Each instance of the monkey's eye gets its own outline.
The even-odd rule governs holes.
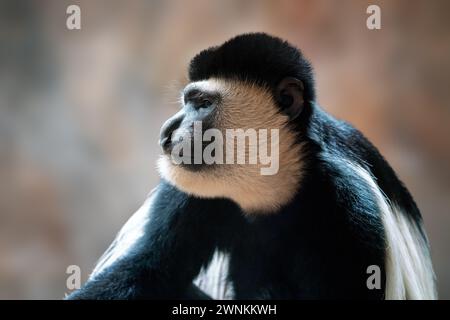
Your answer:
[[[218,102],[220,98],[219,93],[215,92],[207,92],[201,91],[197,89],[189,89],[184,94],[184,104],[187,105],[189,104],[192,107],[196,109],[208,109],[214,106]]]
[[[204,99],[201,104],[200,107],[207,108],[211,106],[212,105],[212,101],[208,100],[209,99]]]

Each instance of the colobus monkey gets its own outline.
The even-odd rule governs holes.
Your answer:
[[[238,35],[221,45],[204,50],[193,58],[189,66],[189,83],[182,92],[181,110],[164,124],[161,131],[160,143],[164,152],[158,163],[161,181],[142,206],[124,226],[83,287],[70,295],[68,299],[209,299],[319,299],[346,298],[369,299],[435,299],[436,292],[429,248],[420,213],[411,195],[379,152],[358,130],[328,114],[316,104],[312,67],[299,50],[281,39],[261,33]],[[213,127],[224,133],[227,129],[277,130],[278,138],[262,138],[264,147],[276,146],[279,156],[276,174],[261,174],[262,163],[207,163],[203,161],[175,163],[172,158],[175,147],[197,136],[179,133],[192,133],[195,122],[202,122],[202,134]],[[379,285],[370,283],[371,270],[379,270]],[[247,135],[244,145],[250,148],[243,155],[248,156],[253,145]]]

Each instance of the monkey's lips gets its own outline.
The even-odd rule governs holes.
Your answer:
[[[212,169],[219,164],[214,163],[212,164],[204,162],[203,155],[202,157],[204,148],[207,144],[204,143],[200,146],[201,150],[200,156],[195,157],[193,142],[191,144],[190,154],[185,154],[186,150],[182,148],[181,144],[184,142],[178,141],[174,143],[172,142],[166,142],[167,146],[163,148],[164,156],[169,163],[173,166],[177,166],[189,171],[195,171],[195,172]]]

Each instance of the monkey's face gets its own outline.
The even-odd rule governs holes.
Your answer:
[[[181,110],[164,124],[161,130],[160,143],[164,152],[158,163],[159,170],[163,178],[183,191],[198,197],[218,197],[232,199],[246,212],[273,212],[290,201],[298,189],[302,166],[302,142],[299,137],[303,126],[307,123],[307,111],[314,98],[314,89],[311,66],[298,49],[278,38],[258,33],[237,36],[219,46],[203,50],[192,59],[189,65],[189,78],[191,82],[183,89],[181,97]]]
[[[271,90],[258,85],[242,81],[213,78],[204,81],[192,82],[183,89],[181,99],[181,110],[165,122],[161,130],[160,143],[164,153],[158,163],[161,176],[183,191],[201,197],[222,197],[232,199],[247,212],[269,212],[277,209],[292,197],[297,188],[301,171],[301,144],[296,141],[296,134],[289,125],[292,115],[298,116],[303,106],[300,82],[290,78],[282,80],[274,94]],[[280,102],[285,104],[286,108],[280,108]]]

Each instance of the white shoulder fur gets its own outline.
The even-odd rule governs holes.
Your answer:
[[[92,278],[99,274],[118,260],[125,256],[144,234],[144,228],[149,219],[149,214],[154,198],[155,198],[156,188],[153,189],[144,203],[129,219],[122,228],[111,245],[100,258],[90,276]]]
[[[435,278],[430,255],[427,246],[416,225],[401,208],[389,202],[374,180],[371,174],[359,166],[354,164],[350,164],[353,169],[368,183],[376,197],[381,214],[386,235],[387,243],[386,254],[385,258],[386,282],[385,298],[390,300],[409,299],[417,300],[428,299],[437,299],[437,294],[435,284]]]
[[[216,250],[210,262],[206,268],[202,268],[196,279],[192,282],[214,299],[226,300],[230,300],[234,298],[234,292],[232,283],[228,280],[229,262],[229,255]]]

